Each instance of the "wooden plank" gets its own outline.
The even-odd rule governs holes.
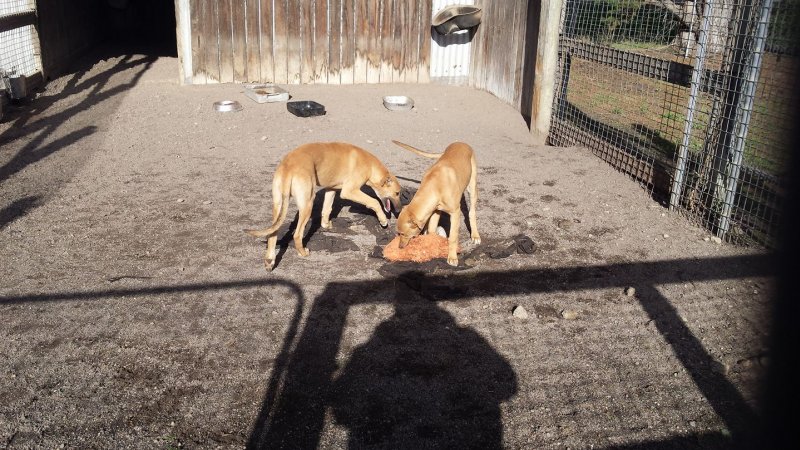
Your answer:
[[[260,60],[260,74],[259,79],[263,82],[275,82],[275,70],[273,52],[273,0],[259,0],[259,9],[258,13],[259,21],[259,41],[258,41]]]
[[[394,0],[393,23],[393,32],[391,41],[393,46],[392,59],[391,63],[392,69],[393,83],[401,83],[405,82],[405,71],[404,62],[406,50],[403,44],[403,37],[408,18],[408,6],[405,0]]]
[[[289,78],[288,74],[289,68],[289,38],[288,19],[289,15],[288,8],[288,0],[273,0],[274,11],[273,15],[274,23],[273,51],[274,65],[274,82],[279,83],[289,83]]]
[[[329,35],[328,0],[315,0],[314,7],[314,24],[313,29],[314,33],[313,52],[313,73],[312,82],[317,83],[328,83],[329,43]]]
[[[420,40],[418,64],[418,83],[430,83],[430,67],[431,39],[430,34],[432,15],[432,0],[420,0]]]
[[[394,4],[393,0],[380,0],[379,11],[380,33],[378,45],[380,46],[379,71],[379,77],[378,82],[383,83],[389,83],[393,82],[393,77],[392,68],[394,48],[393,41],[394,34],[393,27],[395,20],[393,13]]]
[[[30,25],[36,25],[37,22],[36,11],[30,11],[28,12],[18,13],[4,16],[0,16],[0,32],[8,31]]]
[[[245,0],[245,63],[246,61],[245,80],[248,82],[259,82],[263,81],[261,77],[261,70],[260,66],[262,58],[261,59],[259,42],[260,36],[260,28],[259,19],[260,9],[259,0]]]
[[[328,35],[329,40],[328,66],[328,74],[327,79],[329,84],[341,84],[341,58],[342,36],[341,28],[342,28],[342,0],[328,0],[329,23],[330,23]]]
[[[368,12],[368,4],[370,0],[355,0],[355,29],[354,27],[355,40],[354,83],[358,84],[367,82],[368,61],[368,25],[369,21]]]
[[[621,70],[645,77],[651,78],[686,87],[690,87],[692,65],[616,49],[596,44],[570,39],[564,39],[563,51],[568,51],[575,57]],[[700,89],[704,92],[713,91],[721,77],[718,71],[706,69],[702,78]]]
[[[513,75],[513,96],[512,105],[517,111],[521,111],[521,100],[523,88],[524,54],[526,43],[527,7],[526,2],[518,2],[517,11],[515,15],[516,25],[515,29],[516,51],[515,63]]]
[[[380,79],[381,61],[381,20],[380,9],[384,0],[372,0],[367,2],[368,8],[367,31],[366,41],[368,45],[366,54],[367,60],[367,83],[378,83]]]
[[[199,44],[204,54],[203,70],[207,75],[207,82],[220,82],[221,75],[219,41],[219,23],[218,6],[219,0],[215,0],[212,5],[207,2],[203,2],[204,14],[205,18],[202,32],[204,41]]]
[[[192,72],[191,76],[193,84],[203,84],[207,83],[207,78],[204,66],[204,57],[203,44],[206,44],[201,28],[204,20],[208,2],[200,0],[190,0],[190,14],[191,44]]]
[[[234,61],[232,7],[233,0],[219,0],[217,3],[218,27],[219,33],[218,37],[219,41],[220,82],[225,83],[233,82],[235,78],[234,75]]]
[[[288,47],[288,82],[291,84],[301,84],[302,58],[302,41],[301,18],[301,6],[299,1],[295,0],[289,0],[286,14],[287,22],[287,32],[286,36]]]
[[[406,26],[404,28],[403,44],[404,54],[404,59],[403,64],[405,69],[404,77],[404,81],[408,83],[417,83],[419,70],[419,51],[421,41],[430,39],[430,37],[420,31],[420,4],[419,0],[409,0],[402,3],[407,5],[406,15],[407,14]]]
[[[233,54],[234,82],[247,82],[247,57],[246,34],[246,3],[242,0],[231,0],[230,4],[232,44]]]
[[[340,80],[342,84],[351,84],[355,83],[356,38],[356,26],[355,22],[356,14],[356,0],[342,0],[342,10],[341,21],[342,21],[341,46]]]
[[[314,39],[315,35],[314,28],[314,12],[313,4],[314,0],[299,0],[300,12],[300,34],[301,50],[300,73],[300,83],[305,84],[312,83],[314,78]]]

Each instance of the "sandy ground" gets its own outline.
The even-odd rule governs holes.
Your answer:
[[[244,96],[240,85],[178,86],[176,59],[118,55],[92,59],[51,84],[31,103],[6,114],[0,133],[0,448],[239,448],[244,446],[274,448],[725,448],[745,434],[759,413],[759,383],[770,355],[765,345],[773,280],[765,251],[714,243],[708,233],[664,208],[635,183],[583,149],[534,146],[521,116],[489,94],[468,88],[429,85],[289,86],[294,100],[312,99],[327,106],[326,116],[301,119],[288,113],[284,104],[256,104]],[[390,144],[393,138],[435,152],[458,139],[473,145],[478,158],[478,226],[486,245],[475,249],[462,222],[463,259],[458,269],[439,263],[397,265],[375,257],[375,246],[393,235],[394,218],[385,232],[362,210],[343,203],[331,232],[312,225],[307,259],[288,249],[270,274],[262,266],[264,244],[240,231],[269,223],[272,173],[283,153],[309,141],[342,140],[370,149],[412,189],[430,162]],[[536,252],[492,258],[520,233],[535,241]],[[410,113],[391,112],[382,107],[382,95],[410,95],[417,105]],[[211,111],[213,101],[239,99],[245,110],[226,114]],[[527,311],[527,319],[511,315],[518,305]]]

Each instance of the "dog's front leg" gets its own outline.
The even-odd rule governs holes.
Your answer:
[[[355,188],[344,186],[341,191],[341,198],[347,200],[353,201],[357,203],[361,204],[374,211],[382,227],[388,227],[388,220],[383,211],[383,208],[379,202],[360,190],[360,186],[354,189]]]
[[[460,209],[456,208],[453,212],[449,212],[450,218],[450,231],[448,237],[448,257],[447,261],[450,266],[458,266],[458,253],[457,255],[459,228],[461,217]]]

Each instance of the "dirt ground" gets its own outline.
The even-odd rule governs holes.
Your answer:
[[[74,72],[52,82],[31,102],[6,113],[0,134],[0,448],[344,448],[726,448],[746,433],[759,413],[759,384],[770,356],[766,343],[773,280],[766,251],[715,243],[706,232],[664,208],[635,183],[583,149],[534,146],[520,114],[489,94],[464,87],[425,85],[288,86],[294,100],[312,99],[326,106],[327,116],[294,118],[283,103],[255,104],[235,85],[179,86],[176,59],[109,54],[79,63]],[[434,152],[459,139],[475,147],[478,161],[478,225],[485,244],[478,248],[469,243],[463,222],[461,266],[390,264],[375,256],[376,246],[392,236],[395,219],[382,231],[373,215],[344,203],[330,232],[312,225],[307,259],[288,249],[270,274],[262,266],[264,243],[240,231],[270,222],[272,173],[284,152],[305,142],[341,140],[372,150],[412,190],[430,162],[390,144],[393,138]],[[389,94],[412,96],[417,107],[406,113],[386,111],[380,99]],[[211,110],[213,101],[240,100],[244,111],[224,114]],[[522,235],[534,240],[533,254],[516,251],[512,237]],[[511,314],[520,305],[528,318]]]

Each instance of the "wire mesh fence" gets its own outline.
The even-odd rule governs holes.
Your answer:
[[[562,11],[559,50],[560,63],[550,140],[553,145],[584,145],[612,165],[638,179],[647,190],[730,242],[774,245],[783,202],[783,190],[789,153],[788,133],[798,118],[792,116],[792,81],[798,69],[797,43],[800,32],[800,0],[702,0],[697,2],[665,0],[566,0]]]
[[[30,76],[41,71],[40,63],[38,34],[35,25],[35,0],[0,0],[0,76]]]

